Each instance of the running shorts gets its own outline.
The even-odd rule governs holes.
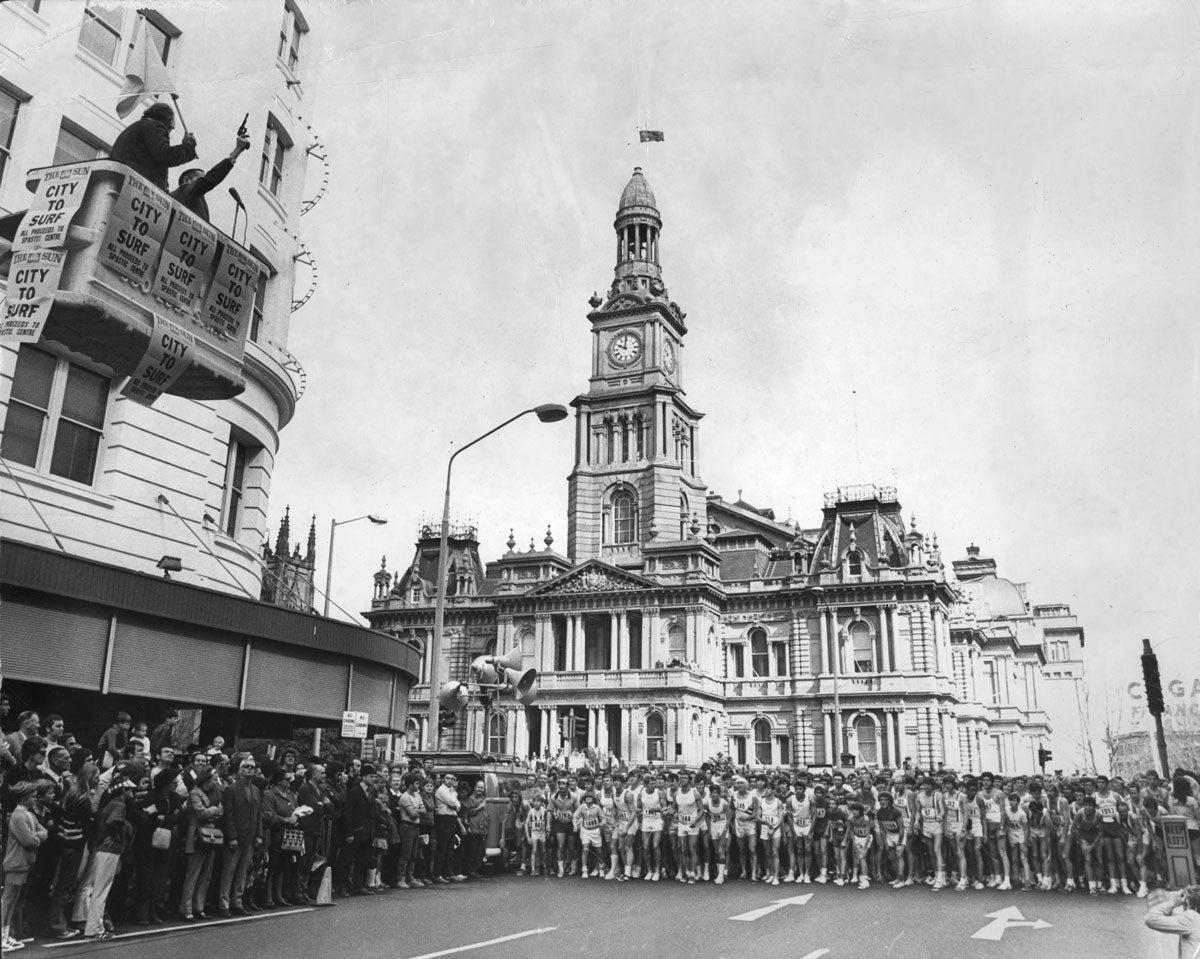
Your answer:
[[[580,833],[580,839],[582,844],[588,844],[597,846],[601,846],[601,832],[600,828],[581,828]]]
[[[927,838],[940,838],[943,834],[943,829],[941,821],[935,821],[925,820],[922,825],[922,835]]]

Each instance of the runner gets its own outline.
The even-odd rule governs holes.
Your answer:
[[[1036,874],[1036,887],[1040,890],[1049,890],[1051,861],[1050,819],[1042,803],[1036,799],[1031,799],[1026,807],[1029,829],[1029,855],[1033,870]]]
[[[828,849],[828,815],[830,806],[824,785],[815,784],[811,802],[813,821],[811,844],[812,863],[809,867],[810,874],[814,866],[817,870],[816,883],[823,884],[828,881],[827,871]]]
[[[957,781],[947,778],[948,789],[944,796],[945,811],[944,826],[946,844],[955,856],[958,865],[957,872],[958,878],[955,887],[955,891],[965,891],[970,883],[966,851],[967,841],[966,827],[968,814],[966,797],[958,788]]]
[[[979,801],[983,804],[985,830],[983,838],[983,850],[988,860],[988,875],[986,883],[988,888],[995,888],[1000,885],[1002,868],[1000,847],[1001,839],[1003,811],[1003,795],[991,773],[983,772],[980,779]]]
[[[836,875],[834,879],[834,884],[840,886],[845,885],[847,872],[847,852],[848,822],[839,805],[831,805],[827,813],[827,836],[828,842],[836,856]]]
[[[1095,796],[1086,794],[1079,804],[1078,811],[1072,816],[1070,834],[1080,849],[1089,893],[1098,896],[1100,883],[1095,879],[1096,873],[1095,869],[1096,851],[1100,834],[1100,818],[1097,810]]]
[[[1028,857],[1029,839],[1029,826],[1028,815],[1021,805],[1021,795],[1014,790],[1008,797],[1009,803],[1003,814],[1003,829],[1007,850],[1004,862],[1004,880],[998,888],[1003,891],[1012,890],[1012,874],[1019,871],[1023,890],[1028,891],[1030,887],[1030,878]]]
[[[661,881],[661,842],[664,825],[663,809],[665,804],[665,798],[662,790],[656,787],[654,773],[647,773],[643,787],[637,803],[643,841],[644,869],[643,878],[647,881]]]
[[[934,890],[940,890],[946,885],[942,849],[943,823],[946,813],[945,800],[941,793],[934,790],[935,781],[927,776],[921,783],[921,789],[916,798],[918,814],[917,826],[925,846],[936,865],[936,872],[931,885]]]
[[[700,798],[692,785],[690,774],[685,772],[680,777],[680,784],[675,793],[676,825],[680,855],[678,862],[678,881],[690,884],[694,884],[699,875],[697,856],[697,846],[700,828],[699,824],[701,819]]]
[[[547,874],[546,847],[550,823],[550,815],[545,806],[545,799],[539,791],[533,794],[533,805],[526,819],[526,836],[530,849],[530,875],[543,875]]]
[[[709,789],[709,795],[703,804],[704,819],[707,823],[710,852],[710,859],[716,863],[717,874],[713,884],[724,884],[726,876],[728,848],[730,839],[729,833],[730,805],[723,797],[721,784],[714,783]]]
[[[573,822],[574,827],[579,833],[581,853],[581,879],[587,879],[593,875],[600,876],[603,861],[601,857],[603,840],[601,829],[603,822],[603,812],[596,800],[596,796],[590,792],[584,794],[582,803],[575,812]],[[593,861],[597,864],[594,872],[592,867]]]
[[[811,854],[811,839],[813,827],[812,800],[805,790],[804,784],[800,783],[799,788],[787,798],[787,819],[791,827],[792,836],[790,854],[791,869],[783,881],[787,882],[810,883],[811,878],[809,866]]]
[[[574,867],[574,816],[577,806],[576,802],[572,795],[568,781],[562,780],[557,791],[551,800],[550,809],[552,816],[552,832],[557,854],[559,878],[563,878],[567,873],[568,860]]]
[[[892,794],[885,791],[878,794],[879,807],[876,817],[879,844],[890,865],[893,877],[889,884],[895,889],[904,886],[904,820],[900,811],[896,808]]]
[[[735,780],[735,791],[731,801],[734,809],[734,839],[739,857],[742,879],[756,882],[758,861],[756,836],[758,832],[757,825],[759,798],[749,790],[747,779],[738,776]]]
[[[874,829],[862,803],[855,800],[850,803],[851,818],[848,823],[849,829],[848,839],[852,846],[855,866],[859,876],[858,887],[861,891],[870,887],[868,857],[873,840]]]
[[[1120,891],[1131,895],[1124,873],[1126,854],[1122,828],[1118,821],[1118,795],[1112,791],[1107,777],[1098,775],[1095,796],[1097,811],[1100,817],[1100,838],[1099,863],[1101,868],[1100,879],[1102,886],[1106,875],[1110,881],[1106,893],[1116,894]]]
[[[759,803],[758,820],[761,838],[766,856],[766,867],[764,873],[764,881],[771,885],[779,885],[779,854],[782,826],[784,819],[785,808],[782,802],[776,797],[773,785],[768,782],[764,788],[764,793]]]
[[[636,797],[633,790],[629,788],[625,777],[618,775],[615,781],[616,798],[615,803],[616,819],[615,834],[613,842],[614,856],[613,867],[616,881],[630,881],[633,876],[635,844],[639,825],[637,811]],[[621,866],[623,860],[623,872]]]

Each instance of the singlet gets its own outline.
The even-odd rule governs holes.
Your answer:
[[[826,830],[828,823],[828,813],[829,805],[827,799],[819,799],[814,797],[811,804],[813,820],[813,836],[819,838],[823,836]]]
[[[895,807],[899,812],[906,827],[912,818],[912,811],[913,795],[912,791],[907,790],[902,793],[897,791],[894,798],[894,803]]]
[[[922,815],[923,821],[931,821],[940,823],[945,813],[945,799],[940,793],[934,792],[927,796],[922,792],[917,794],[917,803]]]
[[[945,809],[945,822],[946,826],[949,831],[960,831],[963,822],[962,801],[963,797],[960,794],[953,797],[944,797]]]
[[[975,798],[965,798],[966,817],[966,821],[972,833],[977,836],[981,833],[980,826],[980,822],[983,817],[983,810],[980,805],[978,794]]]
[[[569,796],[564,799],[556,793],[551,802],[551,809],[554,820],[559,823],[572,824],[573,822],[575,807],[575,801]]]
[[[680,788],[675,795],[675,802],[677,810],[677,822],[681,825],[690,826],[696,823],[700,814],[700,801],[698,795],[694,789],[685,794]]]
[[[849,827],[853,835],[856,840],[865,841],[871,836],[871,821],[865,816],[850,821]]]
[[[612,825],[615,819],[615,815],[616,799],[615,795],[606,795],[602,790],[598,797],[598,804],[601,810],[604,825]]]
[[[1097,791],[1093,794],[1096,800],[1096,804],[1097,812],[1100,817],[1102,822],[1109,823],[1115,823],[1117,815],[1117,805],[1120,797],[1114,792],[1110,791],[1107,795],[1103,795]]]
[[[735,793],[732,801],[735,812],[735,819],[738,824],[745,824],[752,822],[755,818],[755,808],[758,803],[758,798],[753,792],[748,792],[743,796]]]
[[[995,800],[993,793],[985,793],[981,792],[978,797],[982,799],[984,806],[986,819],[990,823],[999,824],[1002,820],[1002,807],[1000,803]]]
[[[1067,803],[1064,797],[1060,796],[1053,800],[1048,799],[1047,810],[1052,826],[1056,832],[1061,832],[1066,820],[1066,815]]]
[[[1024,828],[1028,823],[1028,815],[1024,809],[1019,808],[1015,813],[1010,809],[1005,811],[1006,819],[1006,829],[1011,839],[1015,839],[1022,842],[1024,838]]]
[[[728,811],[729,807],[726,801],[722,798],[715,806],[710,799],[704,799],[703,804],[708,813],[711,824],[711,830],[718,835],[727,827]]]
[[[809,799],[798,799],[797,794],[793,794],[787,801],[787,805],[792,817],[793,827],[799,835],[808,835],[812,826],[812,805]]]
[[[849,788],[844,785],[840,787],[835,786],[830,788],[827,793],[829,799],[832,804],[842,808],[847,807],[848,803],[852,800],[853,794]]]
[[[762,799],[760,802],[760,817],[763,824],[764,825],[772,828],[781,824],[783,817],[783,804],[778,798],[771,799]]]
[[[640,799],[643,816],[643,822],[657,823],[663,820],[663,803],[661,790],[656,789],[652,792],[643,789]]]
[[[885,809],[881,808],[877,814],[877,819],[883,831],[889,834],[899,835],[903,830],[904,821],[902,813],[895,806]]]
[[[830,815],[828,819],[828,830],[830,840],[836,844],[841,842],[844,838],[848,828],[847,820],[839,814],[837,815]]]
[[[545,837],[549,823],[549,812],[546,808],[539,809],[535,808],[530,810],[528,817],[528,821],[530,832],[535,836]]]
[[[1088,811],[1084,809],[1073,819],[1073,827],[1080,838],[1090,843],[1098,837],[1100,822],[1098,814],[1089,815]]]
[[[636,812],[636,799],[631,791],[627,789],[616,796],[615,805],[617,820],[623,824],[627,824],[635,818]]]
[[[1031,837],[1045,838],[1047,833],[1047,828],[1049,824],[1049,817],[1044,811],[1036,824],[1033,815],[1027,813]]]

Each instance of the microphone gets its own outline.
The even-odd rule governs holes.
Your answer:
[[[246,229],[248,229],[248,214],[239,193],[235,187],[229,187],[228,192],[235,202],[236,206],[232,232],[233,237],[236,241],[236,226],[239,208],[246,223]]]

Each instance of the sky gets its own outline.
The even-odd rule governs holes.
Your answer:
[[[381,555],[394,574],[412,563],[418,523],[438,517],[448,454],[518,411],[584,393],[590,369],[589,297],[612,282],[615,207],[634,166],[641,166],[659,201],[663,278],[689,324],[681,365],[688,403],[704,412],[697,449],[708,489],[819,526],[823,492],[857,481],[891,484],[924,533],[936,532],[947,564],[974,542],[1037,603],[1067,602],[1086,630],[1088,667],[1097,684],[1114,687],[1137,673],[1141,637],[1154,641],[1166,676],[1200,676],[1200,565],[1196,560],[1200,337],[1196,332],[1200,19],[1187,2],[672,2],[327,2],[308,5],[314,127],[329,151],[330,191],[300,224],[320,268],[316,295],[293,317],[289,348],[306,366],[308,389],[283,437],[271,494],[273,517],[317,515],[322,577],[329,519],[384,513],[389,525],[338,528],[332,597],[349,612],[367,608]],[[565,553],[567,476],[572,466],[573,425],[524,418],[465,453],[454,465],[453,515],[478,522],[484,561],[501,555],[511,527],[521,550],[547,536]],[[663,143],[639,144],[639,128],[663,130]]]

